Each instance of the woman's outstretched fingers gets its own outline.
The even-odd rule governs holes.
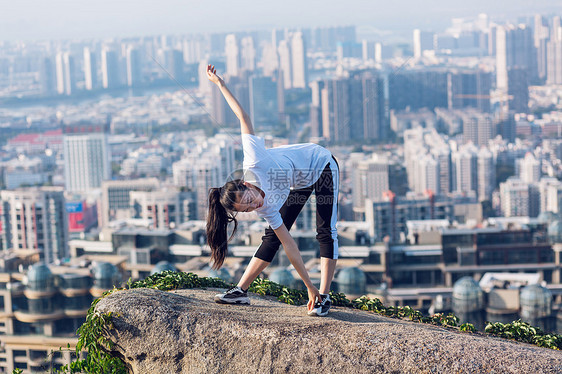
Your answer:
[[[310,312],[313,308],[315,303],[321,301],[321,297],[319,292],[317,288],[313,286],[312,285],[309,289],[308,287],[308,293],[309,301],[307,305],[309,310]]]
[[[216,74],[216,69],[214,66],[214,65],[209,64],[206,71],[208,79],[212,82],[216,84],[220,84],[221,80],[221,78],[217,75]]]

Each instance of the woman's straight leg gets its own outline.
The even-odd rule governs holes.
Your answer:
[[[337,224],[337,211],[339,187],[339,169],[336,160],[333,158],[328,164],[322,173],[315,185],[315,191],[317,203],[317,239],[320,245],[321,267],[321,278],[320,293],[325,294],[329,293],[335,270],[338,254],[338,244],[336,224]]]

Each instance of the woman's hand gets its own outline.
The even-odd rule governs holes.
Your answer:
[[[223,80],[216,74],[216,70],[214,66],[209,64],[206,71],[208,79],[213,83],[219,85],[223,84]]]
[[[321,303],[321,296],[318,290],[315,286],[312,286],[308,288],[308,294],[309,300],[307,305],[308,309],[308,311],[310,311],[314,308],[314,304],[315,304],[317,300]]]

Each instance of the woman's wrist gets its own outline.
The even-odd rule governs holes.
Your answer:
[[[309,278],[308,282],[307,282],[303,280],[303,282],[304,282],[307,289],[309,290],[317,288],[315,286]]]

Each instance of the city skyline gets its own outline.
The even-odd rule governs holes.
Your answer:
[[[248,0],[242,1],[235,7],[223,1],[215,2],[212,7],[200,2],[169,0],[157,3],[144,0],[112,2],[102,0],[90,5],[84,1],[52,1],[46,5],[34,0],[13,2],[1,1],[3,10],[0,14],[0,33],[3,41],[104,38],[140,36],[163,34],[226,32],[281,28],[320,27],[340,25],[356,25],[365,26],[365,32],[383,35],[389,31],[409,35],[414,28],[435,31],[450,25],[450,18],[476,17],[480,13],[487,13],[493,18],[516,21],[522,15],[526,14],[559,12],[562,7],[545,0],[536,1],[531,4],[524,0],[488,2],[481,0],[470,2],[435,0],[429,4],[404,0],[392,3],[366,2],[343,3],[334,1],[309,1],[305,3],[293,1],[285,1],[282,6]],[[405,14],[403,9],[408,9],[409,13]]]

